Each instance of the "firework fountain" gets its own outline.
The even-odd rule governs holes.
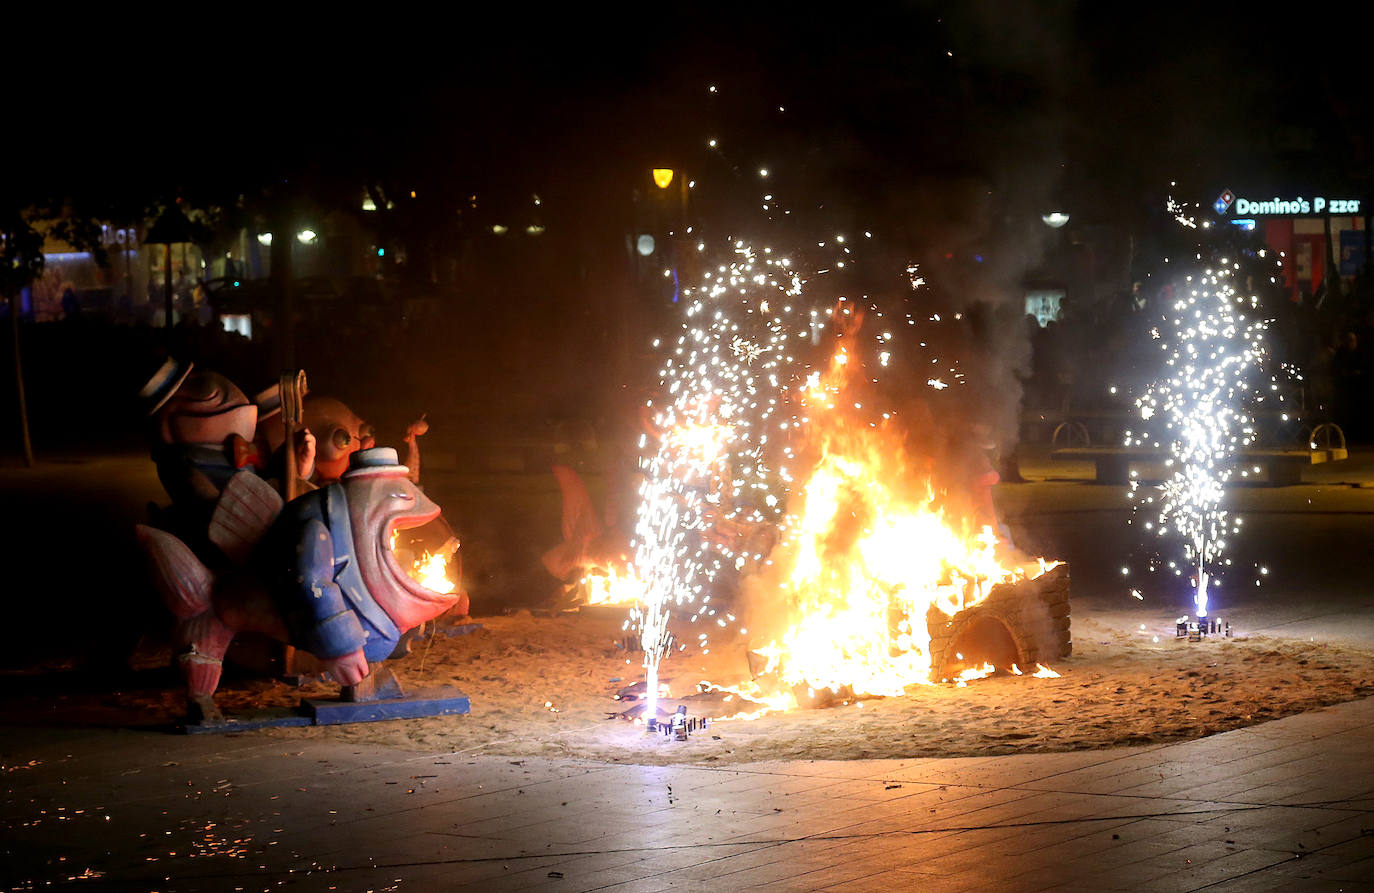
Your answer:
[[[633,561],[643,597],[631,611],[631,623],[638,627],[646,671],[646,722],[657,719],[658,664],[675,643],[667,625],[675,608],[692,607],[691,622],[725,627],[728,616],[718,616],[705,589],[721,572],[764,557],[737,553],[733,545],[708,533],[722,524],[777,524],[784,503],[773,490],[786,479],[786,469],[771,467],[770,442],[785,426],[776,422],[789,383],[782,369],[792,361],[788,335],[820,323],[800,316],[801,279],[789,260],[735,241],[731,260],[705,272],[701,286],[684,291],[688,302],[681,332],[660,370],[661,404],[649,403],[659,442],[641,462],[645,479],[641,488]],[[708,650],[708,633],[699,633],[696,644]]]
[[[1241,532],[1241,520],[1222,508],[1225,484],[1231,479],[1241,452],[1257,439],[1252,407],[1271,397],[1280,405],[1284,399],[1274,374],[1261,383],[1268,355],[1264,335],[1269,323],[1262,315],[1257,294],[1242,295],[1236,285],[1243,280],[1240,249],[1224,256],[1196,250],[1192,269],[1177,281],[1156,325],[1149,330],[1163,357],[1163,371],[1136,401],[1146,432],[1125,432],[1126,446],[1165,446],[1170,477],[1157,488],[1145,488],[1133,472],[1129,490],[1136,508],[1152,516],[1143,527],[1160,537],[1181,539],[1185,566],[1173,559],[1152,566],[1165,566],[1177,576],[1192,573],[1192,596],[1198,618],[1207,617],[1210,591],[1216,587],[1220,570],[1231,562],[1223,557],[1228,538]],[[1168,209],[1182,226],[1196,230],[1197,224],[1186,208],[1171,199]],[[1265,261],[1265,251],[1259,250],[1256,259]]]

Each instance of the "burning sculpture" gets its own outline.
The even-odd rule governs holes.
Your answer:
[[[456,607],[465,614],[466,595],[459,591],[440,592],[414,580],[390,551],[396,531],[418,527],[438,517],[441,510],[410,481],[393,448],[376,448],[357,452],[339,482],[305,494],[284,505],[276,491],[252,474],[238,473],[227,481],[208,526],[209,540],[231,561],[228,567],[213,572],[174,534],[141,524],[136,528],[163,600],[176,618],[175,642],[192,712],[210,722],[221,717],[212,697],[219,683],[223,656],[235,635],[246,630],[262,633],[314,654],[334,678],[346,686],[356,685],[401,648],[405,632]]]
[[[296,672],[293,648],[315,655],[327,672],[357,696],[357,688],[400,693],[388,671],[376,672],[375,664],[408,649],[408,633],[444,613],[467,614],[467,597],[456,584],[458,541],[440,518],[440,510],[418,489],[418,437],[428,429],[422,418],[405,435],[412,466],[400,465],[395,450],[375,447],[370,427],[338,399],[307,396],[304,374],[286,376],[252,400],[223,375],[168,359],[139,393],[148,407],[150,451],[173,505],[152,511],[152,523],[136,528],[156,585],[177,620],[175,633],[178,661],[187,679],[192,717],[212,722],[221,718],[213,700],[226,650],[238,632],[259,633],[288,644],[285,663]],[[431,527],[439,529],[435,547],[416,558],[422,539],[402,533],[422,534]]]

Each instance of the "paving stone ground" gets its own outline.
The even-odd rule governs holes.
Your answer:
[[[6,729],[3,816],[5,889],[47,889],[53,884],[96,890],[484,890],[613,891],[710,890],[1135,891],[1374,890],[1374,698],[1185,743],[1087,752],[959,759],[764,763],[726,768],[660,767],[416,753],[330,742],[294,742],[256,736],[190,737],[117,730]]]
[[[1374,891],[1374,699],[1356,701],[1190,742],[1108,750],[979,758],[662,767],[436,754],[249,734],[189,737],[113,728],[0,727],[0,890],[245,891],[521,890],[578,891],[746,890],[961,891]],[[1374,507],[1374,458],[1317,472],[1306,487],[1239,490],[1253,528],[1238,550],[1301,558],[1300,567],[1275,569],[1280,583],[1235,609],[1254,631],[1374,646],[1374,601],[1364,568],[1355,561]],[[1004,510],[1027,536],[1051,532],[1082,554],[1060,554],[1074,567],[1077,599],[1116,572],[1103,537],[1117,526],[1108,492],[1047,476],[1043,483],[1006,490]],[[88,515],[118,520],[128,493],[111,485]],[[122,480],[109,462],[90,468],[90,482]],[[1089,604],[1106,615],[1127,610],[1100,596]],[[120,561],[114,538],[106,554],[86,559]],[[12,512],[33,527],[33,513]],[[43,496],[46,477],[29,488]]]

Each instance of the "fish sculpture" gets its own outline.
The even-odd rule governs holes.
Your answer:
[[[459,588],[442,594],[412,579],[390,548],[396,531],[416,528],[439,517],[441,510],[409,478],[394,449],[382,447],[353,452],[348,471],[335,483],[306,493],[283,505],[280,496],[263,479],[246,472],[234,475],[224,487],[209,526],[209,538],[228,559],[228,566],[211,571],[175,534],[141,524],[136,529],[156,587],[176,619],[174,648],[187,685],[190,718],[208,723],[223,720],[214,700],[226,651],[237,633],[250,631],[265,634],[314,655],[328,674],[344,686],[358,685],[379,662],[405,650],[405,633],[449,611],[467,614],[467,595]]]

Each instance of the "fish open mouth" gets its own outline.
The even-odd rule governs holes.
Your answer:
[[[415,598],[432,603],[451,603],[456,600],[458,587],[450,574],[450,565],[456,554],[459,542],[451,536],[432,550],[425,549],[418,555],[412,553],[409,542],[404,549],[399,546],[400,532],[424,527],[439,518],[441,511],[437,508],[432,512],[394,517],[384,528],[381,550],[389,572],[399,585]],[[402,552],[407,554],[398,555],[398,548]]]

